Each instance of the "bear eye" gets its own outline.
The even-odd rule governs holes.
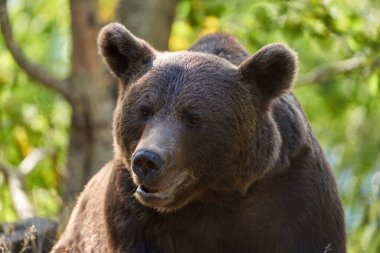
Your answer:
[[[151,114],[151,110],[146,106],[142,106],[140,109],[140,117],[143,119],[147,119]]]
[[[201,123],[201,119],[199,115],[195,114],[188,114],[186,118],[186,120],[188,124],[189,125],[193,127],[199,126]]]

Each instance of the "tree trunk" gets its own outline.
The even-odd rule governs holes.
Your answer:
[[[177,0],[147,0],[143,1],[139,0],[121,0],[119,3],[117,13],[117,20],[122,23],[133,33],[137,36],[146,40],[155,48],[161,50],[168,50],[168,44],[171,28],[175,15],[176,6]]]
[[[112,81],[111,77],[107,73],[101,60],[97,52],[96,40],[99,29],[97,21],[97,0],[71,0],[70,5],[72,25],[72,45],[73,43],[71,74],[70,83],[73,89],[71,96],[72,113],[67,167],[67,173],[64,178],[62,191],[65,202],[69,200],[82,190],[83,186],[89,179],[94,174],[109,160],[112,158],[112,144],[111,129],[112,117],[115,100],[109,85]]]

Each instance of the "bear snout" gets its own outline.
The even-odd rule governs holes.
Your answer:
[[[163,168],[165,164],[165,162],[161,155],[154,151],[145,149],[137,150],[132,159],[132,169],[134,173],[138,176],[140,182],[144,182],[146,178],[151,177],[158,175]]]

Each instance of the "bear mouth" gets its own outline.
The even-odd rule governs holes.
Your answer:
[[[158,192],[158,190],[151,188],[148,187],[144,185],[140,185],[139,184],[138,189],[135,190],[141,192],[145,194],[146,193],[154,193]]]
[[[169,196],[168,191],[160,191],[153,189],[147,187],[143,185],[139,185],[136,190],[135,195],[138,195],[138,197],[141,197],[145,199],[154,199],[154,198],[163,200],[168,198]]]
[[[141,204],[151,208],[153,208],[159,211],[168,211],[175,201],[176,197],[179,193],[183,191],[183,188],[187,187],[191,181],[191,179],[187,173],[183,173],[182,175],[176,178],[175,183],[173,183],[168,187],[162,189],[158,188],[152,188],[140,183],[141,184],[136,184],[137,186],[134,196]]]
[[[138,186],[134,194],[135,198],[142,204],[148,207],[154,208],[158,208],[162,207],[171,202],[174,195],[175,187],[170,187],[169,189],[165,190],[162,191],[149,188],[143,185],[138,185]]]

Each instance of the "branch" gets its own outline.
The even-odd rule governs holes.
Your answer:
[[[68,82],[62,81],[54,77],[47,72],[38,65],[33,63],[29,61],[15,42],[14,40],[6,6],[7,0],[0,0],[0,16],[1,32],[4,38],[6,45],[19,67],[25,71],[29,77],[54,90],[61,94],[66,98],[69,99],[69,95]]]
[[[22,161],[19,166],[19,169],[23,176],[26,175],[32,171],[45,156],[51,153],[51,150],[50,150],[46,148],[37,148],[39,149],[35,149],[26,156]]]
[[[350,71],[362,67],[365,62],[367,58],[365,55],[361,55],[348,59],[335,62],[319,66],[307,73],[299,80],[297,84],[298,86],[303,85],[321,82],[325,81],[338,74],[345,73]]]
[[[35,211],[29,200],[27,195],[24,190],[22,179],[20,175],[15,168],[13,168],[5,164],[0,161],[0,171],[4,174],[7,179],[10,188],[12,199],[13,205],[18,215],[21,219],[25,219],[35,217]]]

